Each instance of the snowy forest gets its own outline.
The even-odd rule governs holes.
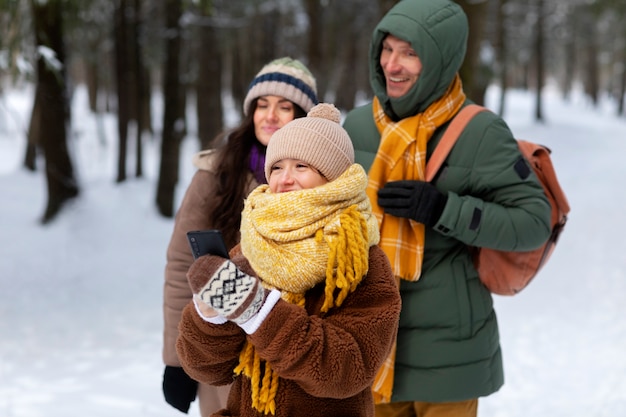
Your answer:
[[[28,170],[45,172],[47,187],[46,205],[40,221],[45,224],[54,219],[66,202],[81,195],[69,146],[72,139],[72,92],[80,85],[87,87],[89,110],[95,115],[116,114],[118,147],[116,183],[144,175],[142,146],[148,139],[160,142],[160,167],[153,201],[161,215],[168,218],[175,214],[175,189],[179,178],[181,141],[190,134],[188,118],[195,117],[195,133],[201,148],[211,147],[211,139],[229,124],[224,106],[239,109],[249,81],[266,61],[286,54],[305,61],[317,78],[319,96],[345,111],[370,98],[367,58],[370,34],[380,17],[396,2],[389,0],[85,0],[0,0],[0,113],[7,111],[2,96],[7,90],[33,85],[34,99],[29,121],[23,133],[28,140],[22,163]],[[542,93],[546,84],[556,85],[565,100],[577,85],[592,105],[597,105],[601,96],[609,96],[615,103],[616,117],[624,117],[624,98],[626,86],[626,2],[619,0],[458,0],[470,19],[470,38],[461,76],[469,98],[483,104],[488,85],[496,84],[500,87],[499,112],[503,114],[506,92],[511,88],[533,91],[535,121],[543,121]],[[162,120],[155,124],[152,105],[156,93],[162,97]],[[41,154],[46,164],[37,164]]]

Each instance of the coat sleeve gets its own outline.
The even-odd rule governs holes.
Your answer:
[[[542,187],[532,169],[523,157],[515,139],[502,119],[488,112],[483,112],[474,118],[459,138],[448,158],[446,172],[441,172],[436,184],[439,189],[448,193],[448,201],[435,230],[469,245],[511,251],[525,251],[535,249],[546,241],[550,233],[550,223],[551,209]]]
[[[235,324],[231,322],[217,325],[206,322],[196,312],[192,300],[184,308],[180,324],[180,331],[176,346],[177,351],[181,364],[189,376],[198,381],[212,385],[226,385],[233,382],[233,371],[239,362],[239,354],[243,348],[246,338],[245,332]]]
[[[197,230],[210,228],[210,217],[206,208],[207,204],[213,193],[213,174],[205,170],[198,170],[193,177],[176,215],[173,232],[167,250],[167,261],[165,269],[165,278],[163,296],[164,333],[163,338],[163,360],[166,365],[175,366],[181,366],[176,353],[175,345],[178,334],[178,326],[183,309],[192,298],[192,292],[187,281],[186,274],[193,261],[192,255],[186,237],[186,233],[191,230]]]
[[[302,308],[280,300],[256,332],[248,337],[261,357],[267,361],[281,378],[291,380],[312,396],[334,398],[348,398],[370,387],[379,368],[387,357],[396,336],[401,304],[399,292],[387,258],[380,248],[374,246],[370,251],[369,272],[356,289],[346,298],[341,306],[333,308],[325,315],[308,312]],[[321,295],[314,310],[318,311],[324,299]],[[307,292],[307,310],[311,308]]]

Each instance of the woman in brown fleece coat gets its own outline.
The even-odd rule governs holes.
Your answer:
[[[387,258],[378,247],[378,224],[366,195],[367,175],[361,166],[353,163],[354,153],[349,137],[339,124],[339,112],[332,105],[320,104],[310,111],[308,117],[294,120],[273,135],[266,154],[265,171],[269,184],[257,187],[247,198],[242,216],[241,243],[231,251],[231,260],[211,255],[200,257],[189,270],[188,277],[195,298],[185,309],[180,323],[177,350],[184,369],[196,380],[215,385],[233,384],[226,407],[213,416],[374,416],[374,408],[371,390],[376,373],[386,358],[395,338],[400,309],[399,292]]]
[[[229,387],[214,387],[198,383],[187,375],[182,368],[175,349],[175,342],[178,335],[178,326],[184,306],[192,299],[192,292],[187,281],[186,274],[193,260],[186,236],[187,231],[219,227],[229,249],[239,242],[240,219],[245,197],[258,185],[265,182],[264,169],[265,148],[274,132],[295,118],[302,117],[317,103],[315,80],[311,73],[300,61],[286,57],[274,60],[263,67],[250,84],[244,103],[244,118],[238,127],[226,133],[226,138],[216,138],[220,145],[217,149],[201,152],[194,157],[194,164],[198,169],[186,191],[183,201],[177,213],[173,232],[168,246],[163,299],[164,324],[163,355],[165,370],[163,377],[163,391],[165,399],[170,405],[183,412],[188,412],[191,403],[198,394],[201,417],[206,417],[225,405]]]

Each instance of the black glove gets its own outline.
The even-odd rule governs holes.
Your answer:
[[[378,205],[383,208],[385,212],[394,216],[412,219],[429,227],[433,227],[437,222],[441,216],[447,201],[447,195],[443,194],[433,185],[427,182],[421,181],[404,180],[402,181],[395,181],[386,183],[383,188],[378,190]]]
[[[182,367],[166,366],[164,371],[162,388],[166,402],[183,413],[188,413],[191,404],[196,398],[199,383],[188,376]]]

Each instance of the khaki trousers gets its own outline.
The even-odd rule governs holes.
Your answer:
[[[418,402],[400,402],[376,405],[375,414],[376,417],[476,417],[477,413],[478,399],[472,399],[465,401],[440,403]]]
[[[198,398],[201,417],[209,417],[214,413],[221,409],[226,408],[227,399],[231,387],[230,385],[224,386],[212,386],[207,384],[199,383],[198,386]]]

